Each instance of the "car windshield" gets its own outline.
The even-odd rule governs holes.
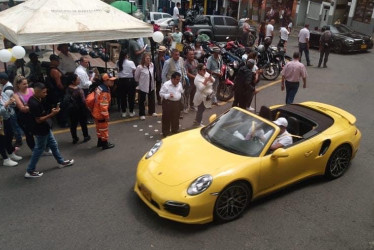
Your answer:
[[[227,112],[215,120],[213,123],[202,129],[202,134],[206,140],[216,146],[233,153],[246,156],[256,157],[260,155],[268,141],[274,133],[274,128],[268,124],[263,122],[257,118],[253,116],[236,109],[232,109]]]
[[[352,32],[352,30],[346,26],[342,25],[333,25],[335,26],[330,26],[331,32],[334,33],[348,33]]]

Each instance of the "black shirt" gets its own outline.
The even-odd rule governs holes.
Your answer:
[[[33,124],[32,125],[32,132],[35,136],[36,135],[44,136],[48,134],[50,130],[50,124],[46,121],[39,123],[36,122],[36,118],[45,116],[48,114],[45,108],[43,101],[39,101],[36,97],[33,96],[29,99],[28,104],[30,113],[33,119],[31,119]]]

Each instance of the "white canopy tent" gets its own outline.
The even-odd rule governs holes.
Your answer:
[[[146,23],[111,6],[100,0],[29,0],[23,3],[1,12],[0,13],[0,33],[4,35],[7,39],[20,46],[39,45],[57,44],[73,42],[86,42],[112,40],[125,39],[141,37],[151,37],[153,33],[153,29],[152,25]]]

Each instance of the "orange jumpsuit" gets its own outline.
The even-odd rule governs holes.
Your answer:
[[[109,112],[108,110],[110,105],[111,99],[110,91],[108,87],[103,84],[96,88],[96,98],[92,112],[92,115],[95,121],[97,136],[97,137],[103,141],[108,141],[109,133],[108,134],[109,120]]]

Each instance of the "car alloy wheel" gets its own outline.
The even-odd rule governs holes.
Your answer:
[[[214,216],[217,221],[226,222],[233,220],[241,216],[245,209],[248,205],[250,200],[251,194],[250,188],[244,183],[240,182],[235,182],[226,187],[219,195],[216,202],[214,209]]]
[[[339,41],[337,42],[336,43],[334,50],[336,53],[341,54],[343,51],[343,46],[342,42]]]
[[[325,173],[328,178],[333,179],[337,178],[341,176],[342,176],[349,166],[352,155],[352,152],[350,146],[346,145],[342,145],[337,148],[332,154],[327,164],[326,173]]]

